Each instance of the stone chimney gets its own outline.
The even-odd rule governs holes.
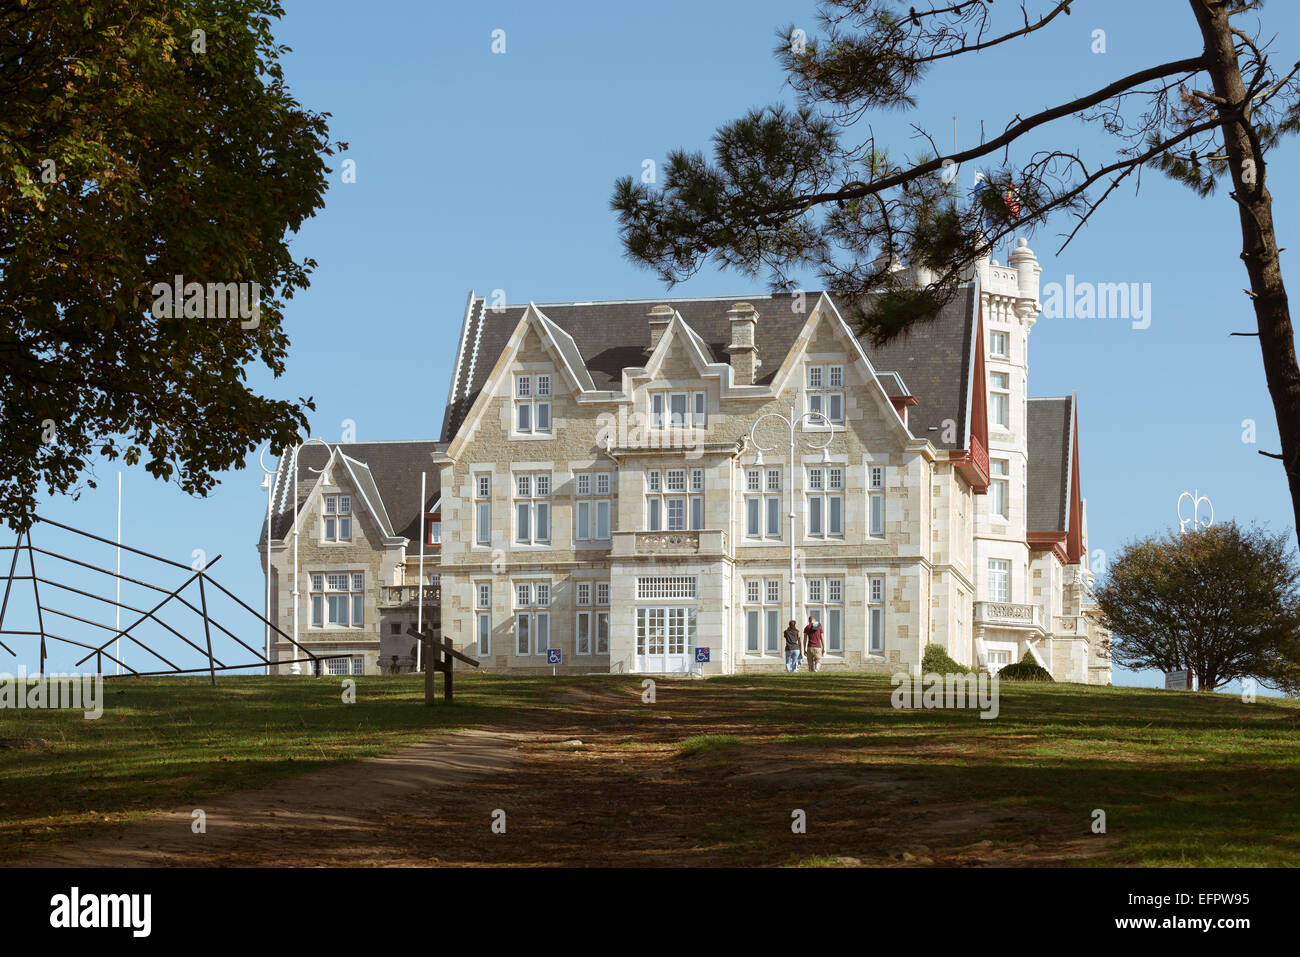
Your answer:
[[[675,311],[671,305],[664,304],[654,306],[647,315],[647,319],[650,330],[650,350],[653,351],[658,345],[664,333],[675,315]]]
[[[761,363],[758,355],[756,341],[756,327],[759,316],[754,306],[746,302],[735,303],[727,313],[730,325],[730,343],[727,348],[733,373],[733,382],[737,385],[751,385],[755,382]]]

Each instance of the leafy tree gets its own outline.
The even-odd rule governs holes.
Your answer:
[[[793,109],[779,104],[751,112],[715,133],[712,163],[699,152],[670,152],[661,189],[626,178],[616,183],[612,201],[627,254],[671,283],[686,279],[708,261],[752,275],[767,271],[776,288],[791,288],[796,270],[812,269],[849,304],[860,329],[880,344],[935,316],[988,248],[1017,230],[1029,232],[1055,218],[1067,225],[1061,250],[1125,181],[1136,187],[1143,168],[1156,168],[1205,198],[1223,184],[1239,212],[1242,246],[1265,372],[1281,437],[1281,451],[1300,532],[1300,373],[1273,223],[1267,156],[1282,137],[1300,130],[1300,64],[1275,70],[1259,16],[1263,0],[1187,0],[1187,15],[1201,42],[1184,57],[1155,64],[1029,115],[1016,114],[989,140],[945,154],[924,127],[914,127],[925,147],[920,157],[899,160],[873,138],[868,121],[873,111],[914,109],[917,89],[932,65],[964,56],[976,80],[975,56],[1025,43],[1047,43],[1079,0],[1027,0],[1021,4],[974,0],[910,5],[893,0],[824,0],[819,9],[820,37],[786,28],[776,50],[800,102]],[[1111,151],[1096,158],[1069,147],[1079,120],[1101,130]],[[984,183],[969,203],[959,193],[957,167],[982,162]],[[917,267],[910,277],[887,267],[897,258]]]
[[[297,441],[311,398],[291,402],[262,397],[246,384],[247,364],[260,360],[278,377],[289,345],[282,326],[283,302],[307,285],[312,259],[294,260],[286,237],[323,205],[328,156],[346,144],[329,144],[326,116],[300,107],[286,86],[270,25],[283,12],[279,0],[7,0],[0,9],[0,477],[0,512],[15,529],[29,525],[38,491],[74,491],[95,452],[136,464],[192,493],[205,494],[215,483],[214,473],[237,465],[265,439],[284,446]],[[159,318],[154,307],[177,275],[187,283],[257,283],[259,307],[254,318]],[[256,289],[241,287],[251,307]]]
[[[1294,694],[1300,641],[1300,573],[1286,535],[1272,535],[1256,526],[1244,531],[1234,522],[1188,533],[1149,538],[1132,543],[1108,566],[1107,583],[1096,591],[1097,602],[1112,636],[1111,651],[1115,662],[1131,668],[1157,668],[1164,671],[1191,669],[1198,679],[1198,690],[1210,691],[1234,679],[1252,678]]]

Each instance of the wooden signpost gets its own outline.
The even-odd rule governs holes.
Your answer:
[[[457,659],[473,667],[480,667],[480,661],[456,651],[450,638],[439,639],[430,632],[421,633],[408,625],[407,634],[417,639],[424,646],[425,674],[425,705],[432,705],[435,699],[434,686],[434,672],[442,672],[444,676],[444,700],[453,701],[453,663]]]

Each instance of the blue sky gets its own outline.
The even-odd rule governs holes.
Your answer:
[[[288,303],[289,369],[279,381],[252,369],[252,380],[279,397],[314,396],[313,434],[335,441],[352,419],[358,440],[437,437],[466,294],[503,288],[509,301],[656,297],[666,290],[653,275],[624,260],[608,203],[613,182],[677,147],[708,150],[714,129],[751,108],[791,97],[772,53],[778,28],[791,24],[815,32],[813,4],[800,0],[502,3],[290,0],[276,36],[294,50],[286,59],[287,82],[304,105],[331,113],[333,138],[349,143],[357,182],[342,184],[336,167],[325,209],[293,240],[297,254],[318,260],[311,288]],[[1058,259],[1056,228],[1030,237],[1047,281],[1150,282],[1153,321],[1141,331],[1122,320],[1041,319],[1031,335],[1031,395],[1079,394],[1084,495],[1088,499],[1092,546],[1113,554],[1127,540],[1171,527],[1179,492],[1196,488],[1211,498],[1217,516],[1289,529],[1291,510],[1280,465],[1256,453],[1279,447],[1256,339],[1227,337],[1231,330],[1253,330],[1235,206],[1224,194],[1201,200],[1155,173],[1145,172],[1139,198],[1126,189],[1112,198]],[[1011,118],[1086,92],[1145,66],[1198,53],[1198,40],[1185,0],[1083,2],[1033,39],[936,69],[919,89],[917,111],[871,117],[876,136],[896,152],[917,153],[907,124],[919,122],[950,147],[955,114],[960,144],[979,142],[981,121],[989,137]],[[195,549],[225,556],[213,575],[256,607],[264,586],[254,545],[265,502],[255,455],[205,500],[191,498],[133,468],[124,473],[124,540],[189,565]],[[116,466],[103,466],[98,489],[43,505],[43,515],[113,537]],[[705,270],[672,294],[737,296],[765,289],[764,279]],[[1276,174],[1270,178],[1282,247],[1296,247],[1300,185]],[[1073,121],[1056,133],[1061,147],[1099,145],[1098,132]],[[1295,36],[1281,35],[1277,63],[1296,61]],[[1270,158],[1275,173],[1296,159],[1290,142]],[[1264,12],[1269,34],[1283,29],[1279,4]],[[1152,684],[1158,676],[1116,673],[1117,683]],[[492,54],[492,31],[505,30],[506,53]],[[1256,444],[1242,442],[1245,419],[1256,422]],[[1106,53],[1091,52],[1098,29],[1106,31]],[[1283,267],[1294,290],[1300,285],[1285,253]]]

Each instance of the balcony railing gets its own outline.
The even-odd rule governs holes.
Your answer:
[[[975,603],[975,623],[989,626],[1044,630],[1043,617],[1039,606],[1029,604],[981,601]]]
[[[425,605],[440,604],[441,590],[440,585],[399,585],[397,586],[381,586],[380,603],[384,607],[407,606],[413,606],[417,603],[417,599]]]
[[[700,530],[652,531],[619,531],[613,533],[613,552],[616,556],[661,555],[669,557],[680,555],[723,554],[726,549],[726,533],[721,530]]]

